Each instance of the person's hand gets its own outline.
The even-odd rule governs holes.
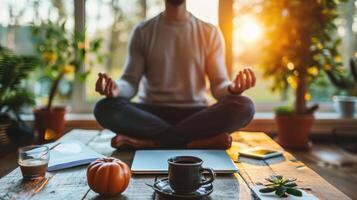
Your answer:
[[[235,78],[232,82],[230,86],[229,84],[228,91],[232,94],[240,94],[244,92],[246,90],[255,86],[256,82],[256,78],[254,73],[252,69],[250,68],[244,68],[243,70],[239,71]]]
[[[103,73],[99,73],[98,76],[97,82],[96,83],[96,87],[95,89],[99,94],[104,95],[109,98],[114,98],[119,96],[119,89],[117,85],[107,74]]]

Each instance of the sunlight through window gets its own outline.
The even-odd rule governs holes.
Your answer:
[[[236,30],[235,33],[239,39],[240,41],[250,43],[255,42],[261,38],[262,34],[262,28],[255,18],[254,18],[250,16],[246,16],[239,19],[241,20],[240,25]]]

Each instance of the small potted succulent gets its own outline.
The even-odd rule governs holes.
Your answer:
[[[357,67],[354,59],[350,59],[350,71],[347,71],[346,68],[341,67],[337,67],[330,69],[326,70],[326,74],[330,81],[337,89],[337,95],[333,97],[334,104],[335,110],[339,113],[341,117],[346,118],[353,118],[355,114],[357,106],[356,107],[357,101]]]
[[[33,31],[34,37],[36,41],[36,49],[42,58],[42,67],[38,73],[39,75],[39,80],[46,80],[51,83],[49,84],[47,98],[48,96],[47,104],[43,107],[34,109],[35,121],[35,126],[39,135],[39,139],[41,143],[57,139],[64,134],[66,106],[54,106],[53,104],[55,96],[58,95],[58,89],[62,82],[66,82],[69,87],[68,94],[72,91],[73,83],[78,80],[83,82],[90,72],[90,67],[94,64],[92,60],[86,67],[87,71],[83,70],[83,66],[86,60],[87,54],[92,54],[96,59],[95,61],[101,62],[102,58],[98,52],[101,46],[102,40],[100,39],[96,39],[90,42],[86,41],[85,33],[74,32],[68,31],[65,27],[65,22],[57,23],[47,21],[38,26],[34,26]]]
[[[273,175],[266,179],[269,183],[263,186],[265,186],[265,187],[260,189],[259,192],[264,193],[270,193],[275,192],[276,195],[280,198],[286,197],[289,195],[300,197],[302,196],[302,192],[297,188],[297,184],[295,183],[296,179],[284,179],[283,176],[279,175]]]

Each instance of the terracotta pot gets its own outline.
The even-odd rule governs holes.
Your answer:
[[[305,149],[309,148],[309,136],[314,120],[314,119],[313,115],[295,115],[291,116],[276,116],[275,118],[277,123],[278,131],[278,140],[279,144],[283,146],[284,148],[299,149]]]
[[[39,136],[39,142],[42,143],[53,141],[57,139],[63,135],[64,134],[65,126],[65,118],[66,108],[64,107],[55,107],[50,110],[48,110],[44,108],[34,109],[33,114],[34,112],[35,120],[35,127],[37,132]]]

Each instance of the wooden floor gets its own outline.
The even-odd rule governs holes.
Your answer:
[[[308,151],[291,151],[295,157],[302,161],[320,175],[337,188],[353,199],[357,199],[357,192],[356,188],[357,182],[357,154],[349,153],[338,146],[334,144],[330,143],[315,143],[311,146],[313,147]],[[5,175],[14,169],[17,165],[17,152],[13,152],[0,158],[0,177]]]

